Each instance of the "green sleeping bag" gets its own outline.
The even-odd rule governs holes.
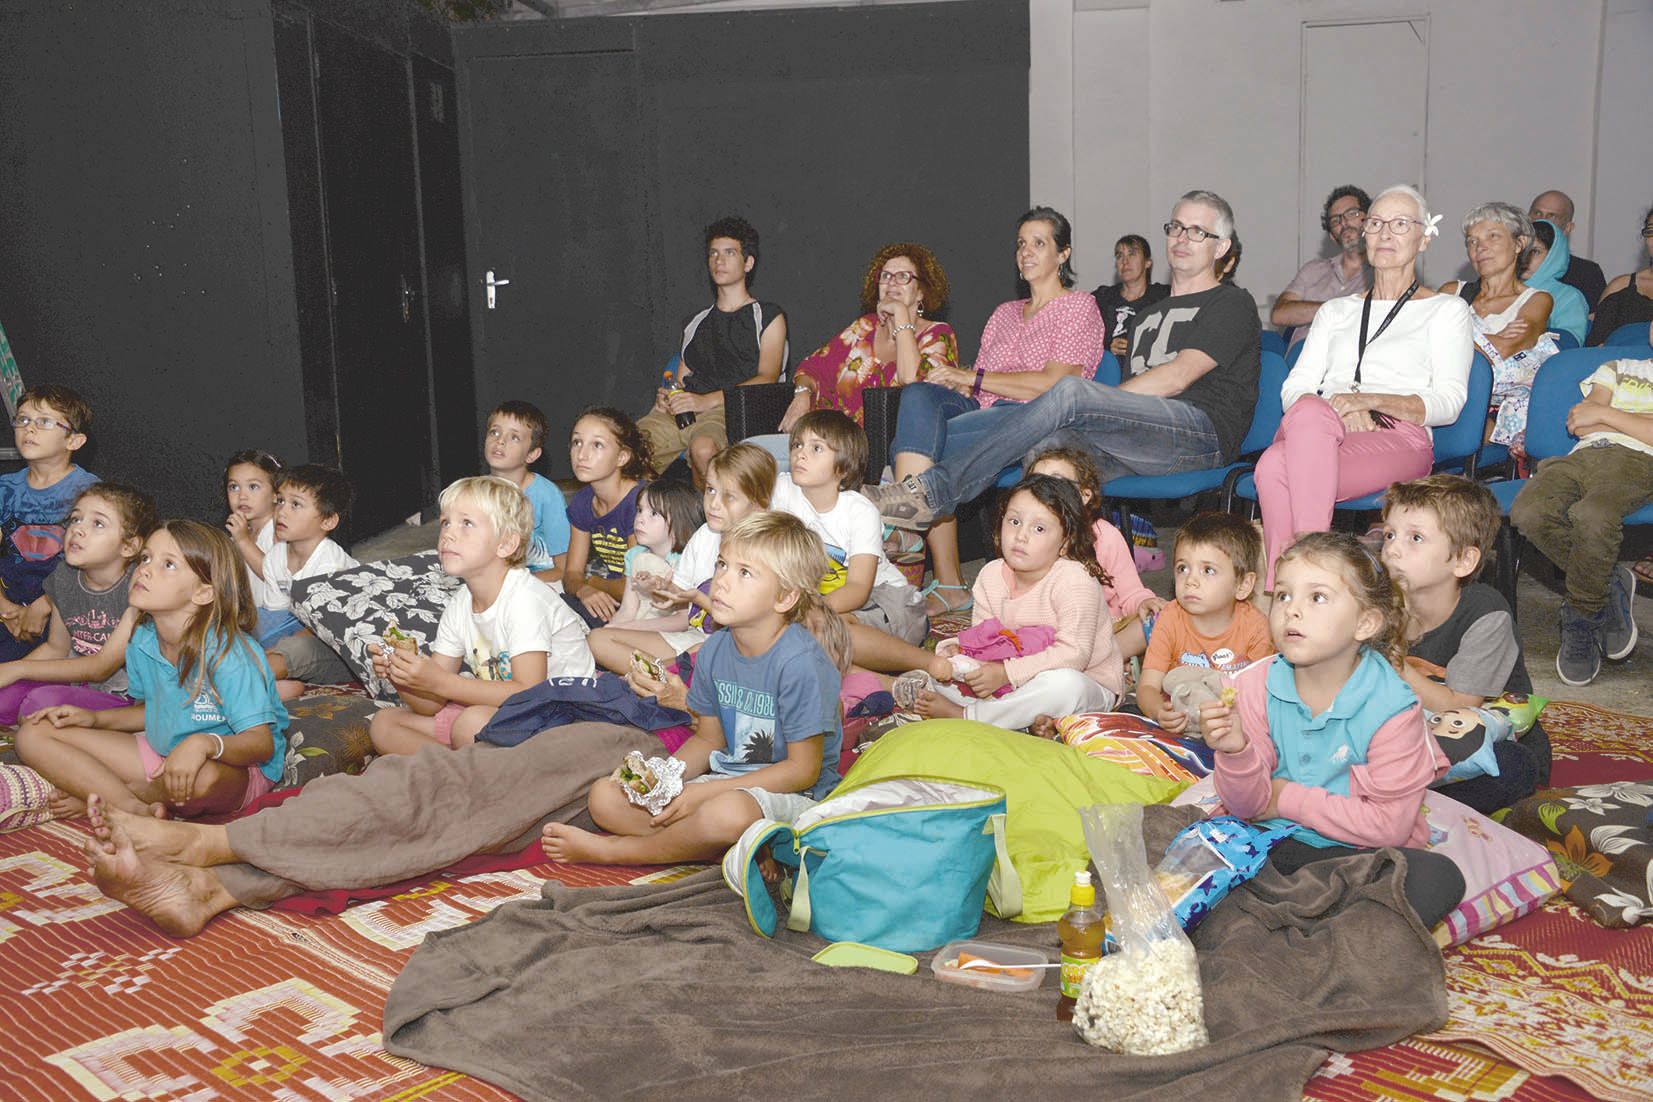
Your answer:
[[[1077,811],[1097,803],[1166,803],[1186,786],[1174,782],[1141,776],[1065,745],[969,720],[929,720],[898,727],[865,750],[833,794],[839,795],[888,778],[917,776],[991,786],[1005,791],[1008,814],[1006,840],[1010,856],[1022,883],[1023,910],[1014,920],[1032,923],[1054,921],[1066,911],[1074,872],[1089,865],[1089,857]],[[986,910],[994,911],[990,896]]]

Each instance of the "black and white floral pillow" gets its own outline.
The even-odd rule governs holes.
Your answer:
[[[379,642],[392,617],[400,629],[416,639],[427,654],[445,607],[460,581],[443,572],[434,549],[398,559],[365,564],[360,567],[295,581],[292,594],[294,613],[314,634],[339,654],[376,702],[400,704],[400,698],[392,684],[374,675],[367,647]]]

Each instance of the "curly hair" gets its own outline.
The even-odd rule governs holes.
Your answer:
[[[860,303],[861,312],[865,314],[874,311],[878,300],[878,277],[885,264],[892,259],[903,256],[912,261],[917,270],[920,288],[923,293],[922,304],[928,313],[933,315],[940,312],[947,302],[950,294],[950,286],[942,265],[927,247],[913,242],[895,242],[886,245],[875,253],[865,273]]]
[[[1112,586],[1111,577],[1096,557],[1091,519],[1075,484],[1064,478],[1039,473],[1025,476],[1000,498],[994,530],[994,550],[1003,558],[1002,535],[1005,516],[1017,494],[1026,493],[1057,517],[1063,532],[1062,556],[1078,562],[1102,585]]]
[[[603,423],[614,437],[620,448],[629,454],[629,460],[621,466],[620,473],[623,479],[637,481],[647,480],[652,472],[652,457],[650,448],[641,431],[631,417],[622,411],[612,407],[591,406],[582,410],[575,422],[576,429],[580,421],[590,418]]]

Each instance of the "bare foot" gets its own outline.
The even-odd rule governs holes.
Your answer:
[[[1028,733],[1036,737],[1053,740],[1060,739],[1060,733],[1057,728],[1056,719],[1049,715],[1039,714],[1028,728]]]
[[[611,837],[597,834],[571,825],[557,822],[549,822],[542,829],[542,849],[548,858],[565,863],[604,863],[608,861]]]
[[[82,800],[54,787],[48,801],[48,807],[54,819],[72,819],[84,817],[87,812],[87,803]]]
[[[761,878],[767,883],[778,883],[782,878],[782,870],[779,864],[767,851],[758,861]]]
[[[86,853],[92,864],[92,877],[102,892],[142,913],[166,933],[175,937],[187,937],[199,932],[222,907],[214,908],[212,884],[210,874],[203,870],[152,859],[134,849],[131,838],[119,822],[104,824],[101,820],[94,826],[95,837],[86,844]]]
[[[284,703],[288,703],[298,699],[304,695],[307,687],[305,682],[291,679],[281,679],[276,682],[276,689],[280,700]]]
[[[960,705],[933,690],[922,693],[916,700],[914,710],[925,718],[963,718],[965,714],[964,706]]]
[[[192,840],[201,827],[166,819],[164,805],[152,804],[147,815],[138,815],[108,806],[101,797],[94,794],[88,802],[88,815],[96,837],[107,841],[116,828],[124,831],[132,848],[141,855],[161,861],[194,865],[207,863],[198,859]]]

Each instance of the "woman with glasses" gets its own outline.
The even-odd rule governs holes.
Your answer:
[[[1259,460],[1255,474],[1264,527],[1268,590],[1273,588],[1273,563],[1299,533],[1329,530],[1335,502],[1428,474],[1433,464],[1431,428],[1452,424],[1465,406],[1472,353],[1470,309],[1462,299],[1430,290],[1418,281],[1417,265],[1441,219],[1430,214],[1422,194],[1401,184],[1379,194],[1362,229],[1373,281],[1367,293],[1329,300],[1316,312],[1302,351],[1282,390],[1284,418],[1274,441]]]
[[[1616,277],[1607,286],[1603,297],[1598,304],[1587,342],[1588,346],[1600,346],[1617,328],[1636,322],[1653,323],[1653,263],[1638,271]],[[1641,234],[1650,259],[1653,259],[1653,207],[1644,216]],[[1653,568],[1646,578],[1653,583]],[[1653,343],[1653,328],[1650,328],[1650,343]]]
[[[896,481],[915,476],[989,432],[1009,410],[1043,394],[1061,378],[1074,375],[1092,378],[1105,350],[1105,327],[1093,296],[1073,289],[1071,225],[1063,215],[1047,207],[1035,207],[1018,219],[1015,253],[1016,271],[1029,296],[1000,304],[988,319],[974,366],[932,368],[924,381],[904,389],[891,454]],[[929,615],[968,611],[973,602],[961,572],[956,521],[950,518],[931,526],[927,537],[934,577],[926,592]]]

